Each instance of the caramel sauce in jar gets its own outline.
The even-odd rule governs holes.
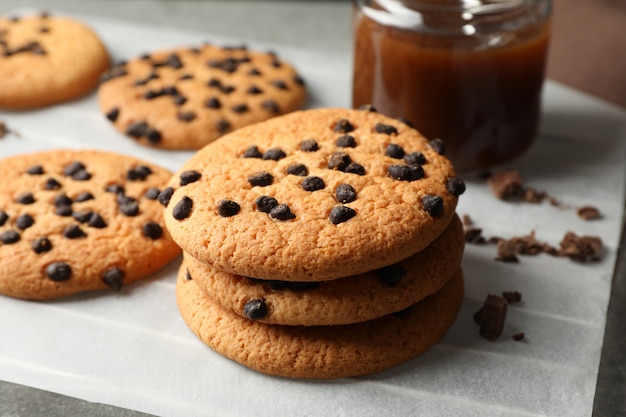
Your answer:
[[[542,88],[545,76],[546,57],[549,40],[551,4],[549,0],[375,0],[356,2],[353,95],[354,108],[369,103],[382,113],[407,120],[429,139],[440,138],[445,142],[447,155],[458,170],[483,169],[515,158],[529,147],[536,136],[540,117]]]

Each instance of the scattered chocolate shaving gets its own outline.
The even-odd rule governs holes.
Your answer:
[[[510,304],[521,302],[522,298],[522,294],[517,291],[506,291],[508,292],[503,292],[502,295],[507,301]]]
[[[16,137],[20,137],[20,135],[15,131],[9,128],[5,122],[1,121],[0,122],[0,139],[1,139],[10,134],[11,134]]]
[[[524,192],[522,176],[518,171],[514,170],[502,171],[490,175],[487,179],[487,183],[496,197],[503,200],[512,199],[520,199]]]
[[[473,318],[475,323],[480,326],[479,335],[487,340],[496,341],[503,331],[506,318],[508,303],[505,298],[495,295],[489,294],[480,310],[474,314]]]
[[[519,332],[521,333],[517,333],[512,336],[513,340],[517,341],[521,341],[525,339],[525,333],[523,332]]]
[[[583,206],[579,208],[578,207],[577,214],[581,219],[586,220],[593,220],[601,218],[602,216],[600,212],[596,207],[592,206]]]
[[[498,261],[510,263],[518,263],[519,259],[517,256],[517,248],[515,244],[507,240],[503,240],[498,243],[497,248],[497,256],[495,259]]]
[[[463,214],[462,217],[462,222],[464,226],[472,226],[473,224],[473,222],[470,216],[466,214]]]
[[[579,236],[570,231],[566,233],[560,244],[560,248],[558,254],[580,262],[599,261],[603,245],[602,241],[599,237],[593,236]]]

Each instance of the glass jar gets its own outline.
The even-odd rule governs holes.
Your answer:
[[[355,37],[353,92],[353,106],[371,104],[381,113],[408,120],[428,139],[441,138],[446,145],[446,154],[458,170],[483,169],[513,159],[529,147],[537,135],[550,29],[551,0],[355,0]]]

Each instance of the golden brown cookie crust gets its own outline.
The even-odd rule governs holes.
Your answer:
[[[318,109],[297,112],[238,130],[207,146],[191,158],[171,180],[170,185],[174,191],[165,211],[166,224],[175,241],[190,255],[223,271],[250,277],[292,281],[322,281],[359,274],[396,263],[425,248],[447,227],[455,212],[458,192],[450,192],[448,184],[456,175],[449,161],[430,146],[428,140],[404,123],[370,111],[339,109]],[[388,173],[391,166],[409,166],[404,160],[384,155],[389,144],[400,145],[407,154],[421,153],[426,161],[422,166],[423,178],[412,181],[395,179]],[[260,210],[256,200],[261,196],[271,196],[280,204],[286,204],[293,215],[293,219],[279,220]],[[364,175],[329,168],[329,162],[337,152],[344,152],[365,171]],[[307,176],[321,178],[324,187],[315,191],[303,189],[303,176],[289,174],[291,166],[303,164],[308,171]],[[358,142],[354,148],[339,147],[335,143],[344,133],[335,130],[338,123],[345,119],[354,127],[349,133]],[[242,156],[254,145],[264,157],[280,148],[286,156],[278,160]],[[356,200],[344,203],[337,200],[336,190],[345,183],[356,192]],[[217,211],[223,199],[235,202],[238,207],[236,214],[226,217]],[[354,213],[353,217],[336,223],[330,218],[336,205]],[[265,171],[273,178],[270,185],[253,185],[250,179]],[[181,185],[180,177],[187,171],[196,171],[200,177],[194,182]],[[313,137],[319,148],[315,151],[302,151],[302,142]],[[378,123],[395,129],[398,133],[388,134],[375,132]],[[423,203],[430,198],[439,202],[438,210],[430,210]],[[192,205],[181,213],[181,205]]]
[[[31,109],[76,99],[95,89],[98,83],[100,75],[108,68],[110,63],[107,51],[96,33],[82,23],[70,18],[42,15],[25,16],[17,19],[0,17],[0,107],[11,109]]]
[[[171,239],[163,223],[162,208],[157,201],[146,196],[158,194],[153,188],[161,189],[172,174],[167,170],[131,157],[108,152],[81,150],[55,150],[9,157],[0,162],[0,174],[3,184],[0,194],[0,294],[27,299],[51,299],[89,290],[114,289],[145,277],[158,270],[178,255],[180,250]],[[76,169],[75,162],[83,163],[84,169]],[[123,187],[123,191],[112,187]]]
[[[266,374],[297,378],[336,378],[357,376],[382,371],[409,360],[423,353],[439,342],[453,323],[463,300],[463,279],[461,270],[439,291],[411,307],[402,314],[388,316],[362,323],[339,326],[319,326],[313,327],[272,325],[258,322],[252,322],[220,307],[203,292],[194,281],[186,278],[186,267],[184,261],[179,271],[177,286],[177,300],[182,317],[193,332],[207,345],[219,353],[243,365]]]
[[[98,92],[100,108],[113,123],[116,129],[145,145],[169,149],[198,149],[224,134],[237,128],[298,109],[304,104],[306,93],[304,82],[291,65],[280,59],[273,53],[263,53],[240,48],[228,48],[207,44],[196,48],[180,48],[156,51],[150,54],[135,58],[122,65],[113,68],[104,78]]]
[[[185,253],[184,258],[190,275],[196,283],[220,305],[245,318],[244,305],[253,300],[263,300],[268,311],[266,316],[257,321],[271,324],[312,326],[346,324],[371,320],[406,308],[440,289],[454,274],[460,266],[464,248],[463,226],[456,215],[446,230],[424,250],[388,268],[355,276],[322,282],[317,288],[302,290],[285,289],[273,290],[268,283],[259,283],[241,276],[225,273],[200,262]],[[282,280],[273,285],[281,285]]]

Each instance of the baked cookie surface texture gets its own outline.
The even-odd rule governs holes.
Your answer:
[[[257,122],[301,108],[306,98],[306,88],[303,80],[292,66],[271,52],[265,53],[249,50],[245,47],[225,47],[207,44],[201,46],[156,51],[133,59],[114,67],[104,75],[98,94],[100,108],[117,130],[144,145],[170,149],[198,149],[226,133],[246,125]]]
[[[97,34],[84,24],[74,19],[41,14],[10,18],[0,16],[0,108],[15,109],[31,109],[76,99],[95,89],[101,75],[110,67],[109,55]]]
[[[148,276],[175,258],[181,252],[164,227],[162,209],[156,198],[172,175],[167,170],[131,157],[108,152],[85,150],[55,150],[10,157],[0,161],[0,176],[4,184],[0,188],[0,294],[18,298],[40,300],[51,299],[85,291],[107,289],[119,290],[122,286]]]
[[[429,141],[405,123],[368,110],[318,109],[296,112],[240,129],[221,138],[197,152],[173,177],[161,201],[165,206],[165,223],[173,238],[186,253],[216,269],[243,276],[268,280],[301,281],[323,281],[360,274],[394,264],[424,249],[446,229],[454,215],[459,193],[459,181],[439,142]]]

